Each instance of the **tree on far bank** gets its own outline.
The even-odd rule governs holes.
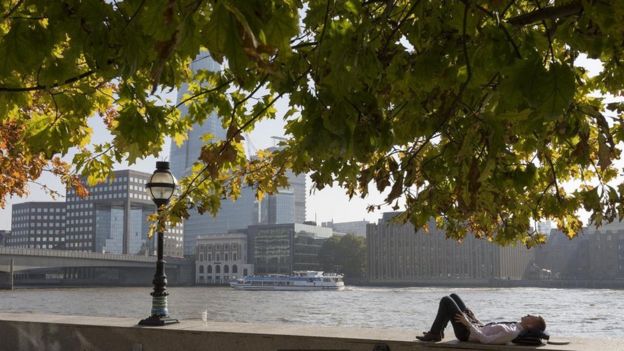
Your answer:
[[[347,234],[343,236],[332,236],[324,242],[319,253],[319,259],[322,269],[327,272],[343,273],[347,279],[361,279],[365,277],[366,254],[366,238],[352,234]]]
[[[192,174],[181,181],[181,194],[162,214],[174,223],[188,216],[191,207],[203,212],[217,213],[222,198],[238,198],[242,185],[255,184],[259,197],[286,184],[285,169],[310,174],[316,189],[339,183],[350,196],[366,196],[371,183],[386,196],[384,203],[397,207],[404,202],[406,210],[399,218],[421,228],[433,217],[450,238],[461,239],[467,231],[502,244],[520,241],[529,246],[544,242],[545,236],[532,230],[531,220],[551,219],[572,239],[581,229],[578,210],[585,209],[594,223],[610,222],[624,217],[624,185],[615,183],[618,172],[613,162],[621,155],[618,145],[624,139],[623,102],[607,102],[598,95],[623,95],[624,7],[622,1],[574,0],[451,0],[338,0],[316,1],[292,0],[147,0],[92,1],[7,0],[0,2],[0,207],[8,196],[24,194],[29,183],[48,170],[85,196],[78,174],[95,183],[109,176],[113,164],[160,153],[165,136],[180,144],[191,126],[216,111],[227,132],[226,140],[214,140],[207,136]],[[287,140],[280,151],[259,153],[257,159],[247,160],[242,135],[262,120],[276,118],[275,101],[285,97],[290,108],[285,114]],[[221,72],[190,72],[189,63],[201,54],[208,54],[225,67]],[[101,118],[114,140],[92,146],[88,117]],[[160,99],[158,93],[175,90],[186,82],[190,88],[178,104]],[[582,55],[597,61],[603,70],[593,77],[575,63]],[[61,160],[72,148],[78,151],[69,163]],[[578,184],[572,191],[565,191],[564,183]],[[183,105],[189,110],[183,117],[177,108]]]

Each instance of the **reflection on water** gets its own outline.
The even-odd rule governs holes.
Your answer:
[[[440,297],[456,291],[482,321],[501,320],[513,320],[528,313],[540,314],[546,319],[548,331],[554,335],[570,335],[624,337],[624,319],[619,314],[624,308],[624,291],[616,290],[517,288],[471,288],[459,289],[437,288],[383,288],[349,287],[344,291],[277,292],[265,291],[240,291],[227,288],[194,288],[170,288],[169,307],[171,316],[181,319],[202,319],[222,321],[310,324],[334,326],[405,328],[414,333],[428,329],[435,314]],[[0,292],[0,311],[7,312],[70,314],[143,318],[150,311],[151,303],[150,288],[91,288],[65,289],[25,289]]]

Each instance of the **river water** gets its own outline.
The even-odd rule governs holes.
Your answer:
[[[221,321],[308,324],[330,326],[389,328],[405,328],[407,332],[416,334],[428,329],[435,314],[440,297],[454,292],[460,295],[481,321],[514,320],[528,313],[542,315],[547,323],[547,331],[556,336],[593,336],[624,337],[624,290],[616,290],[521,288],[387,288],[349,287],[344,291],[278,292],[266,291],[238,291],[224,287],[213,288],[191,287],[170,289],[169,306],[171,316],[180,319],[200,319],[203,311],[208,311],[208,320]],[[8,312],[131,317],[139,320],[149,313],[151,301],[150,288],[60,288],[56,289],[20,289],[12,291],[0,291],[0,312]]]

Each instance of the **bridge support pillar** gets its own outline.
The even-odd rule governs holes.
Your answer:
[[[10,290],[13,290],[14,288],[14,259],[11,259],[10,262],[9,276],[9,280]]]

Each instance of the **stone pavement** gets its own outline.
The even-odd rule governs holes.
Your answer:
[[[135,324],[141,319],[32,314],[0,313],[0,350],[18,350],[22,351],[37,350],[63,351],[68,350],[100,350],[113,351],[118,350],[139,351],[174,350],[257,351],[268,350],[290,351],[303,350],[346,351],[374,351],[399,351],[490,350],[514,350],[624,351],[624,339],[591,339],[571,338],[569,345],[520,346],[516,345],[486,345],[471,343],[460,343],[456,340],[448,338],[438,343],[422,343],[415,340],[416,331],[405,329],[382,329],[352,328],[283,324],[261,324],[218,322],[204,322],[200,320],[185,320],[180,323],[163,327],[140,327]]]

